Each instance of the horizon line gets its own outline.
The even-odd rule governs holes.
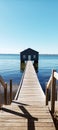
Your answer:
[[[15,54],[19,55],[20,53],[21,52],[17,53],[0,53],[0,55],[17,55]],[[58,53],[39,53],[39,55],[58,55]]]

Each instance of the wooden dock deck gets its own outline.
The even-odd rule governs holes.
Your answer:
[[[39,82],[37,76],[35,72],[35,70],[33,66],[31,61],[30,60],[27,64],[26,68],[23,82],[20,93],[17,100],[19,102],[20,101],[22,103],[29,105],[41,105],[41,106],[45,105],[45,96],[42,90]]]
[[[35,70],[31,61],[28,61],[26,67],[23,78],[21,88],[21,90],[19,85],[19,87],[14,101],[12,101],[11,105],[3,105],[0,111],[0,130],[14,130],[12,129],[17,130],[55,130],[55,127],[53,122],[52,117],[47,106],[45,106],[45,96],[42,89],[37,77]]]

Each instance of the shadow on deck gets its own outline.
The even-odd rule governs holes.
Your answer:
[[[38,118],[33,117],[27,110],[24,106],[18,106],[19,108],[23,113],[24,114],[11,110],[6,108],[2,108],[3,111],[8,113],[13,114],[17,116],[19,116],[27,119],[27,126],[28,130],[30,130],[30,128],[33,130],[35,130],[35,121],[38,121]]]

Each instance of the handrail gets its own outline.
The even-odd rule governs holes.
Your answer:
[[[52,74],[46,86],[46,105],[48,105],[48,99],[49,93],[48,95],[49,91],[50,86],[51,88],[51,112],[54,113],[55,109],[55,103],[56,91],[56,80],[58,80],[58,72],[57,74],[56,70],[53,70]]]
[[[5,83],[3,78],[2,77],[1,75],[0,78],[0,82],[4,88],[4,98],[5,106],[7,103],[7,83]]]
[[[25,69],[20,82],[19,87],[15,96],[14,100],[17,100],[18,98],[18,96],[20,92],[23,81],[26,69],[27,63],[26,64]]]
[[[20,82],[19,87],[15,96],[14,100],[17,100],[19,93],[21,89],[22,84],[24,76],[24,72]]]
[[[56,72],[54,72],[54,78],[58,80],[58,73]]]
[[[48,82],[47,81],[46,88],[46,105],[48,105],[49,95],[49,90],[51,87],[52,79],[52,75],[51,75]]]
[[[0,82],[5,89],[6,87],[6,83],[5,83],[3,78],[2,77],[1,75],[0,78]]]
[[[48,82],[47,83],[47,89],[49,89],[51,87],[52,75],[51,75]]]

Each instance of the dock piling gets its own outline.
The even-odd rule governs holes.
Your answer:
[[[12,80],[10,80],[10,104],[12,101]]]
[[[4,91],[4,102],[6,106],[7,104],[7,83],[5,83],[6,88],[5,86]]]

